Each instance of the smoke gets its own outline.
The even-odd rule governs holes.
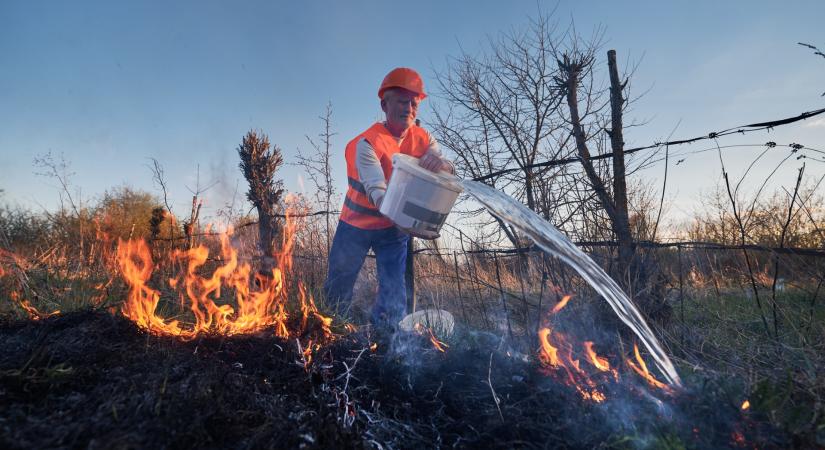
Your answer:
[[[210,160],[209,169],[208,186],[212,186],[204,195],[209,199],[210,213],[216,215],[213,219],[227,224],[244,214],[248,206],[245,194],[245,187],[237,170],[237,164],[234,159],[230,160],[228,152],[222,151]]]

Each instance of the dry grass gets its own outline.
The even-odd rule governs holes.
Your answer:
[[[684,252],[680,257],[672,251],[659,250],[653,259],[660,272],[670,316],[654,325],[686,380],[701,380],[704,376],[740,378],[745,392],[749,392],[753,410],[763,413],[774,425],[801,443],[822,443],[825,426],[825,376],[825,309],[822,305],[825,288],[820,282],[825,269],[823,262],[809,258],[785,256],[779,261],[783,289],[773,290],[775,259],[769,256],[756,259],[755,285],[763,306],[760,314],[750,280],[736,253]],[[598,322],[595,306],[602,303],[586,285],[558,260],[532,255],[524,259],[508,256],[493,258],[489,255],[436,256],[421,254],[416,257],[416,285],[419,308],[435,307],[450,310],[465,328],[490,331],[503,337],[512,334],[512,341],[528,353],[536,349],[535,330],[546,318],[547,311],[567,292],[575,295],[565,319],[569,329],[597,340],[616,335],[615,324]],[[73,241],[50,240],[48,246],[9,248],[0,255],[0,316],[24,318],[29,314],[18,306],[19,299],[27,299],[44,315],[57,310],[65,312],[86,309],[117,309],[126,296],[126,287],[119,279],[113,255],[116,242],[101,235],[88,236],[82,249]],[[299,232],[293,270],[322,306],[321,289],[326,270],[326,239],[321,221],[306,219]],[[357,284],[354,310],[344,314],[360,321],[373,298],[376,286],[374,260],[368,259]],[[242,258],[256,261],[257,240],[255,227],[240,227],[232,239]],[[158,240],[154,244],[155,259],[162,262],[170,251],[183,245],[181,241]],[[164,315],[181,314],[174,294],[169,290],[161,303]],[[155,276],[159,285],[179,268],[169,262],[159,264]],[[201,244],[216,248],[215,238],[201,237]],[[778,333],[774,334],[773,319],[774,302],[776,306]],[[769,326],[766,332],[763,314]]]

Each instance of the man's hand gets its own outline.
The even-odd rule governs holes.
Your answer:
[[[371,199],[376,208],[380,210],[381,205],[383,202],[383,198],[385,197],[386,191],[380,189],[376,189],[373,193]]]
[[[410,229],[396,225],[398,228],[413,237],[428,240],[433,240],[439,238],[440,234],[432,231],[416,230]]]
[[[419,160],[419,165],[424,168],[432,172],[446,171],[451,172],[451,166],[443,160],[441,156],[434,152],[428,150]]]

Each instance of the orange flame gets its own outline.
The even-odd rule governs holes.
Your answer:
[[[607,372],[611,373],[614,379],[618,381],[618,371],[610,368],[610,364],[607,359],[599,356],[593,349],[593,341],[585,341],[584,344],[586,354],[588,359],[587,359],[590,364],[597,369],[602,372]]]
[[[540,360],[553,367],[557,367],[561,365],[558,355],[558,349],[550,344],[549,338],[552,331],[548,328],[542,328],[539,332],[539,339],[541,346]]]
[[[446,352],[446,348],[449,348],[449,345],[442,341],[436,338],[431,329],[429,331],[429,337],[430,341],[437,350],[443,353]]]
[[[62,312],[60,310],[56,310],[50,313],[45,313],[41,312],[32,305],[26,300],[21,300],[20,305],[27,313],[32,320],[38,320],[58,315]]]
[[[539,359],[548,369],[549,374],[555,373],[559,370],[563,370],[566,375],[564,382],[577,390],[583,399],[598,402],[606,401],[606,396],[597,389],[597,384],[586,371],[582,369],[579,361],[573,357],[572,347],[567,341],[563,334],[554,331],[549,328],[542,328],[539,332],[540,350]]]
[[[167,319],[156,314],[161,296],[159,291],[149,285],[154,269],[150,248],[144,241],[118,241],[117,258],[122,276],[130,286],[128,297],[121,310],[124,315],[151,333],[176,336],[190,340],[200,333],[217,333],[225,335],[244,334],[271,327],[276,335],[284,338],[292,336],[303,337],[310,332],[319,332],[322,337],[331,338],[332,318],[323,316],[316,307],[314,300],[299,281],[294,320],[288,304],[287,275],[292,272],[292,254],[295,238],[295,223],[287,217],[283,232],[281,251],[275,256],[276,266],[269,274],[253,274],[249,263],[240,263],[236,251],[230,244],[231,229],[220,235],[220,265],[208,276],[202,276],[210,252],[203,244],[187,250],[172,251],[171,258],[185,263],[185,271],[181,276],[169,280],[169,286],[177,292],[182,305],[194,316],[194,323],[185,325],[177,320]],[[305,346],[299,346],[307,364],[316,345],[309,338]],[[223,302],[222,292],[227,292],[234,298],[235,306]]]
[[[744,411],[749,409],[750,408],[750,404],[749,400],[746,399],[742,404],[740,409]]]
[[[38,320],[58,315],[60,314],[60,310],[57,310],[51,313],[44,313],[40,311],[29,302],[28,300],[20,298],[20,294],[17,292],[11,292],[10,297],[13,301],[27,313],[29,319],[34,320]]]
[[[604,358],[598,356],[593,349],[593,341],[585,341],[584,344],[587,355],[589,360],[592,365],[601,371],[608,371],[610,368],[609,362]]]
[[[743,447],[747,446],[747,442],[745,437],[744,436],[739,430],[736,430],[731,433],[731,438],[733,442],[733,444],[739,447]]]
[[[553,308],[551,311],[551,314],[555,314],[562,310],[567,304],[571,298],[571,295],[565,295]]]
[[[638,365],[628,359],[626,361],[629,367],[630,367],[646,380],[651,386],[659,388],[667,392],[672,392],[669,386],[659,381],[649,373],[646,364],[639,353],[638,345],[634,343],[634,351],[636,360]]]
[[[444,342],[439,340],[435,335],[432,329],[423,325],[420,323],[416,323],[414,326],[414,330],[420,335],[428,337],[434,348],[440,352],[445,353],[447,348],[450,346]]]
[[[618,381],[619,377],[618,369],[612,368],[608,359],[598,355],[594,349],[594,343],[590,341],[583,341],[583,351],[578,352],[592,369],[586,370],[582,367],[580,360],[574,357],[574,347],[569,341],[566,335],[549,327],[539,329],[538,335],[540,346],[538,356],[539,361],[548,375],[555,376],[561,375],[561,381],[566,384],[575,388],[584,399],[599,402],[605,401],[606,397],[599,387],[596,376],[602,377],[606,375]],[[628,365],[645,378],[650,384],[667,392],[672,392],[669,386],[657,380],[649,373],[636,345],[635,349],[637,363],[627,360]],[[566,294],[550,311],[550,315],[558,314],[568,303],[572,296]]]

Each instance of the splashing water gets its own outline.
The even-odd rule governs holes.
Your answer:
[[[498,217],[507,222],[529,237],[537,245],[545,251],[559,258],[571,266],[606,300],[617,315],[638,337],[653,357],[656,365],[671,385],[681,386],[681,380],[671,361],[661,347],[656,337],[643,318],[634,304],[611,277],[606,274],[594,261],[551,224],[516,200],[489,186],[479,182],[462,180],[461,184],[467,192]]]

